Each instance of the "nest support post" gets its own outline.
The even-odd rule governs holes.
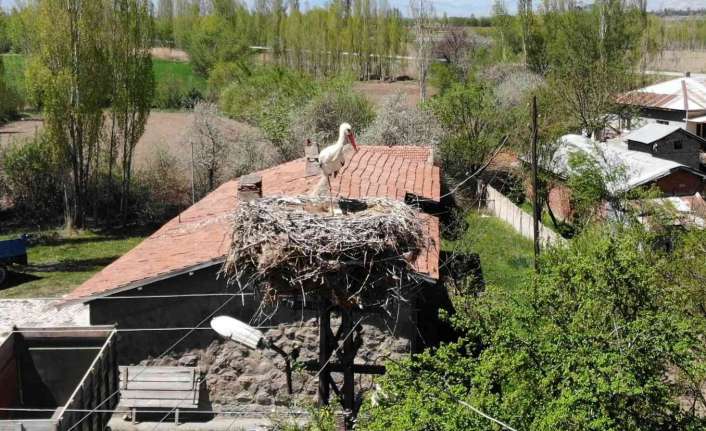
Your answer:
[[[371,367],[357,366],[354,362],[356,355],[362,344],[362,332],[359,321],[354,323],[351,311],[338,306],[332,306],[328,302],[320,304],[320,319],[319,362],[321,369],[319,376],[319,403],[325,405],[329,404],[331,389],[339,399],[344,411],[346,429],[352,429],[353,423],[357,410],[354,383],[355,372],[367,374],[384,374],[384,368],[372,370]],[[339,314],[341,322],[335,333],[331,326],[331,317],[333,313]],[[338,386],[332,377],[333,372],[342,373],[343,377],[341,387]]]

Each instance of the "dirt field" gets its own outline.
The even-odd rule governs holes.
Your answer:
[[[418,104],[420,100],[420,96],[419,85],[417,81],[401,81],[393,82],[369,81],[367,82],[359,82],[354,85],[354,89],[364,95],[377,107],[381,106],[384,102],[386,98],[400,92],[407,96],[406,100],[410,107]],[[430,87],[428,90],[430,95],[434,93]]]
[[[702,73],[706,72],[706,51],[667,50],[666,50],[660,58],[652,62],[648,65],[648,69],[664,71],[685,72]]]
[[[26,120],[17,121],[6,124],[0,127],[0,148],[3,148],[15,140],[19,138],[31,137],[37,131],[41,128],[43,123],[41,119],[24,119]]]
[[[153,111],[148,120],[145,131],[137,147],[135,157],[135,167],[138,169],[147,167],[154,158],[159,150],[165,150],[176,158],[186,166],[191,154],[191,147],[187,136],[190,127],[193,123],[193,114],[186,112],[165,112]],[[0,128],[0,147],[3,147],[18,139],[30,137],[42,127],[42,121],[38,119],[30,119],[8,123]],[[257,134],[257,129],[240,122],[224,119],[225,133],[231,134],[248,133]]]
[[[151,49],[151,55],[155,58],[172,61],[176,61],[189,62],[189,55],[185,51],[178,49],[163,47],[155,47]]]

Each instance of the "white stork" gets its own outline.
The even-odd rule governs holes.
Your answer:
[[[339,137],[336,143],[323,149],[319,154],[318,160],[324,177],[326,178],[329,188],[329,192],[331,192],[331,186],[330,177],[332,174],[335,178],[345,164],[344,148],[349,143],[357,153],[358,147],[355,141],[355,137],[351,125],[347,123],[342,123],[339,128]]]

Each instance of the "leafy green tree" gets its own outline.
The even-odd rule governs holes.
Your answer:
[[[501,113],[495,109],[495,97],[492,90],[480,82],[472,81],[466,84],[455,84],[441,95],[430,100],[429,105],[432,111],[439,121],[446,132],[446,136],[441,145],[441,157],[446,170],[450,175],[461,178],[481,167],[488,159],[493,150],[500,142],[503,130],[503,124],[501,120]]]
[[[195,72],[206,77],[213,66],[219,62],[231,62],[239,60],[248,54],[248,44],[241,34],[226,17],[219,15],[210,15],[202,17],[196,21],[189,38],[188,50]]]
[[[373,430],[413,430],[498,429],[496,425],[459,402],[464,402],[521,430],[702,430],[706,421],[696,413],[705,404],[699,388],[704,377],[702,327],[683,311],[683,301],[675,301],[681,287],[665,279],[662,271],[672,264],[671,257],[652,248],[653,235],[641,228],[622,225],[606,225],[583,233],[566,246],[549,250],[541,259],[539,273],[525,285],[511,291],[490,286],[482,296],[455,298],[458,314],[451,319],[461,334],[459,341],[390,366],[376,398],[377,405],[362,414],[361,428]],[[679,396],[691,400],[693,407],[681,407]]]
[[[109,59],[112,77],[111,112],[111,131],[109,147],[109,178],[112,182],[113,159],[117,149],[120,149],[122,174],[121,178],[120,209],[124,223],[126,221],[130,191],[134,150],[145,129],[155,91],[155,83],[150,50],[152,39],[152,18],[149,13],[149,0],[113,0],[110,14],[112,27],[109,45]]]
[[[65,215],[69,225],[84,226],[89,203],[89,189],[98,149],[98,144],[103,124],[103,108],[107,106],[110,92],[110,70],[107,51],[104,43],[105,33],[99,30],[107,27],[104,2],[72,0],[44,0],[39,3],[38,12],[35,18],[37,46],[33,53],[30,80],[38,90],[35,94],[41,94],[45,124],[50,139],[67,164],[72,188],[64,193],[67,197]]]

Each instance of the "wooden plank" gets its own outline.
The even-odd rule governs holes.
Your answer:
[[[125,369],[129,369],[129,373],[132,374],[138,372],[142,373],[142,372],[159,374],[184,373],[188,374],[193,372],[197,367],[181,367],[159,366],[120,366],[120,370],[122,373]]]
[[[194,389],[194,385],[192,381],[129,381],[126,389],[122,389],[121,391],[130,390],[160,390],[169,391],[174,390],[181,391],[185,390],[190,391]]]
[[[167,383],[172,382],[178,383],[181,382],[186,382],[188,383],[193,382],[193,378],[185,376],[172,376],[164,375],[162,376],[156,376],[154,377],[148,376],[144,378],[142,376],[132,377],[128,377],[128,379],[121,378],[121,388],[125,388],[126,384],[129,385],[133,384],[135,382],[156,382],[154,383],[163,382]]]
[[[121,406],[128,408],[135,407],[139,409],[152,408],[173,408],[178,407],[181,409],[193,409],[198,408],[198,403],[193,403],[189,400],[177,400],[141,399],[137,400],[128,399],[124,400],[121,400]]]
[[[163,390],[123,390],[121,393],[121,399],[174,399],[191,401],[193,394],[193,390],[171,390],[167,391]]]

